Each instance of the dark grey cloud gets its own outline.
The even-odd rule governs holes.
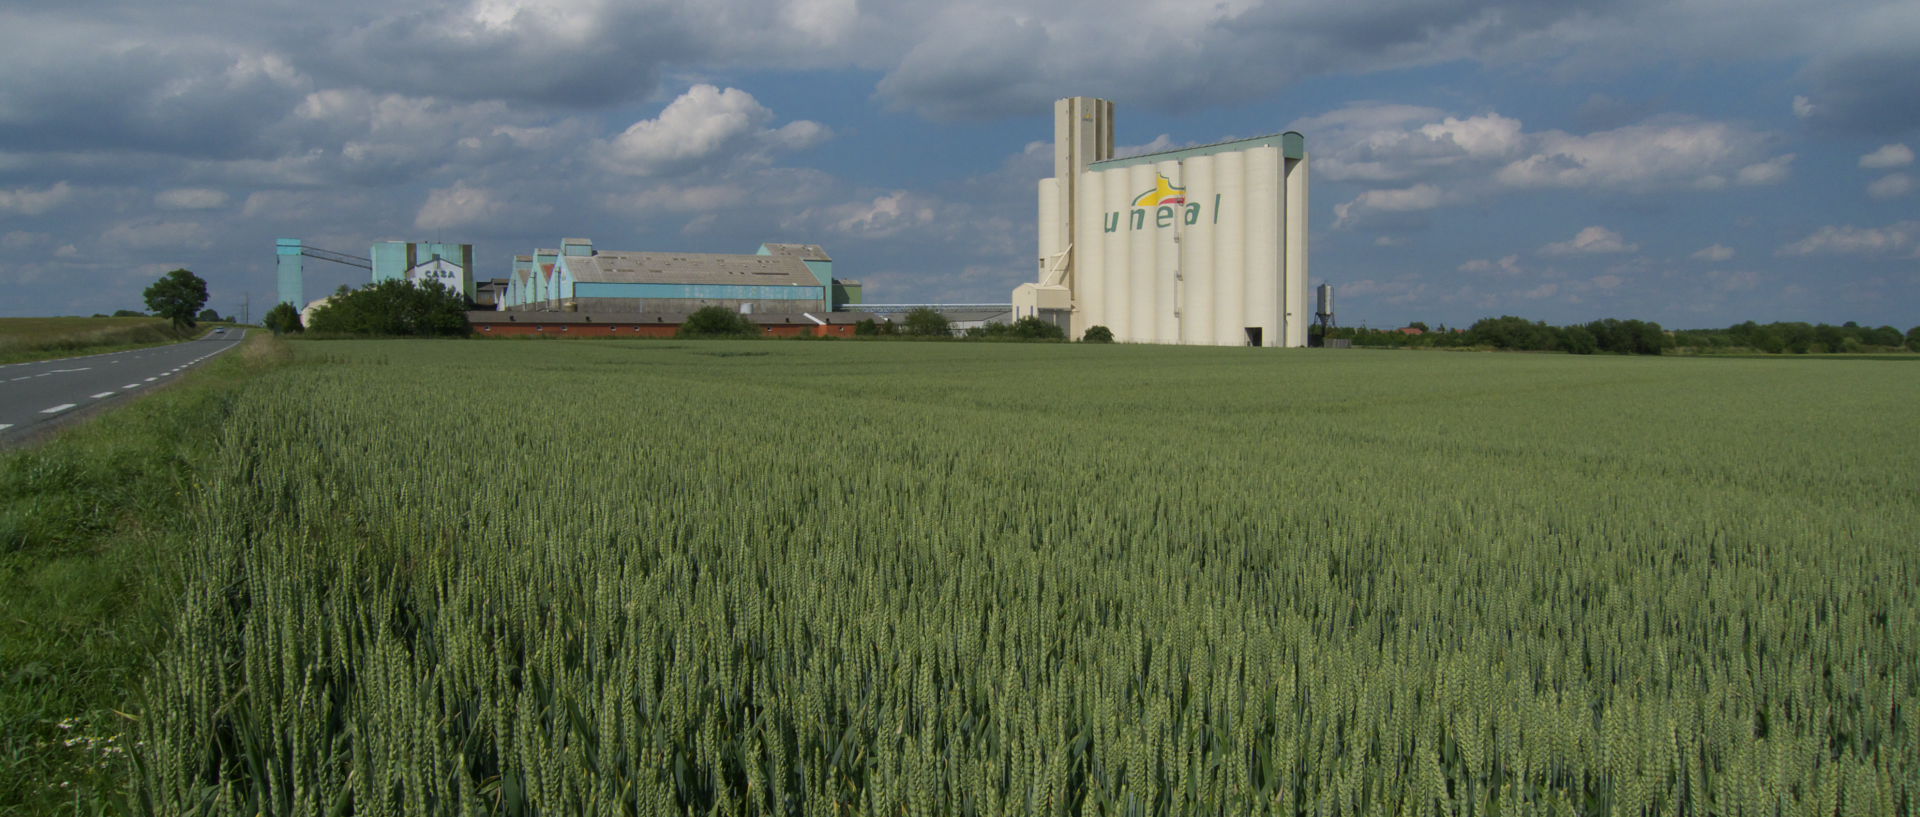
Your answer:
[[[1842,0],[1821,5],[1797,0],[1604,0],[1582,4],[1467,0],[1370,2],[1315,0],[1177,5],[1147,0],[1067,0],[1039,7],[1015,0],[970,0],[920,20],[897,23],[908,35],[901,56],[885,64],[878,94],[894,105],[944,119],[991,119],[1029,112],[1066,93],[1106,96],[1174,112],[1241,102],[1320,77],[1463,63],[1536,74],[1562,82],[1656,68],[1679,70],[1706,62],[1805,60],[1823,93],[1835,96],[1831,116],[1886,128],[1910,121],[1911,104],[1898,114],[1885,109],[1911,90],[1916,73],[1911,43],[1920,38],[1920,19],[1893,0]],[[1597,128],[1642,117],[1652,111],[1594,110],[1586,125]]]
[[[281,48],[297,54],[300,66],[326,81],[373,90],[464,100],[507,100],[536,107],[600,108],[649,96],[669,68],[708,58],[705,39],[674,15],[645,7],[606,9],[579,24],[581,30],[562,32],[539,22],[491,28],[469,20],[450,19],[441,7],[400,11],[309,41],[303,29],[281,39]]]
[[[875,102],[939,119],[1037,119],[1054,97],[1104,95],[1133,110],[1187,111],[1244,105],[1303,82],[1438,65],[1541,75],[1543,87],[1587,97],[1583,76],[1717,61],[1735,71],[1752,59],[1805,66],[1786,95],[1806,93],[1816,128],[1902,135],[1919,127],[1915,16],[1894,0],[1686,0],[1570,4],[1317,0],[1050,0],[957,0],[936,4],[861,4],[851,0],[346,0],[323,4],[277,0],[76,0],[61,4],[0,1],[0,283],[34,280],[61,294],[31,311],[91,311],[130,306],[99,294],[180,265],[203,271],[222,293],[271,290],[270,237],[291,236],[354,252],[371,239],[434,233],[475,241],[490,259],[574,233],[635,246],[741,251],[762,240],[826,241],[840,256],[865,259],[886,297],[998,298],[1031,270],[1033,180],[1052,170],[1044,144],[974,178],[863,188],[806,166],[812,150],[912,150],[809,109],[806,94],[709,109],[682,122],[661,109],[691,87],[753,72],[859,69],[878,79]],[[1458,230],[1463,207],[1507,219],[1522,206],[1549,210],[1595,197],[1642,202],[1647,190],[1739,188],[1770,173],[1792,186],[1793,150],[1811,160],[1822,147],[1734,138],[1767,127],[1729,120],[1655,120],[1655,114],[1706,115],[1711,108],[1674,97],[1651,103],[1593,97],[1566,121],[1549,121],[1520,101],[1454,110],[1324,105],[1307,122],[1315,158],[1317,247],[1425,242]],[[1633,226],[1636,216],[1553,225],[1553,232],[1475,254],[1500,258],[1601,222],[1653,247],[1658,232]],[[1447,105],[1419,92],[1418,72],[1392,72],[1366,92],[1385,100]],[[689,125],[663,135],[633,125],[653,118]],[[1861,212],[1834,223],[1883,224],[1889,217]],[[1735,235],[1688,236],[1687,251]],[[1671,167],[1649,157],[1698,156]],[[1330,253],[1326,270],[1355,263]]]
[[[1920,60],[1920,40],[1911,40],[1903,50],[1850,54],[1815,62],[1806,73],[1814,89],[1810,96],[1814,109],[1810,118],[1815,124],[1851,133],[1879,136],[1896,136],[1920,131]]]
[[[250,59],[149,46],[138,46],[114,51],[81,51],[54,57],[37,48],[12,51],[0,59],[9,79],[0,86],[0,150],[27,152],[78,152],[113,151],[169,154],[178,156],[236,158],[272,155],[278,148],[263,139],[270,127],[291,111],[303,95],[288,67],[271,59]]]

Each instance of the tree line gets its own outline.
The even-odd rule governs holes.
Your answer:
[[[1878,353],[1920,350],[1920,325],[1903,332],[1891,326],[1866,327],[1850,321],[1839,326],[1801,322],[1760,323],[1748,321],[1721,329],[1666,330],[1657,322],[1609,318],[1581,324],[1558,326],[1514,316],[1484,318],[1464,329],[1415,322],[1402,329],[1335,327],[1324,337],[1349,340],[1354,346],[1398,348],[1487,348],[1504,350],[1657,355],[1668,353],[1757,352],[1775,354]]]

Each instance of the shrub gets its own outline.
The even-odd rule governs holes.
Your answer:
[[[903,324],[908,335],[928,337],[950,337],[952,333],[951,324],[945,315],[931,308],[921,307],[907,312],[903,317]]]
[[[758,327],[744,315],[724,307],[715,305],[701,308],[692,313],[676,332],[676,337],[692,339],[709,338],[744,338],[757,337],[760,333]]]
[[[864,319],[855,323],[855,336],[892,336],[897,334],[896,327],[892,322],[884,320],[878,321],[871,319]]]
[[[1114,339],[1112,331],[1104,325],[1095,325],[1089,327],[1083,335],[1082,341],[1089,343],[1112,343]]]
[[[298,311],[292,304],[281,302],[270,309],[262,319],[263,325],[277,335],[291,332],[296,333],[305,331]]]
[[[472,332],[465,315],[466,305],[463,294],[432,281],[416,284],[405,280],[393,279],[374,283],[357,290],[343,291],[314,312],[307,329],[319,333],[391,336],[463,336]]]

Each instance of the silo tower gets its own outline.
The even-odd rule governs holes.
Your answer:
[[[1324,283],[1316,287],[1317,303],[1316,320],[1320,328],[1320,335],[1325,338],[1336,324],[1334,310],[1334,299],[1333,290],[1330,284]]]

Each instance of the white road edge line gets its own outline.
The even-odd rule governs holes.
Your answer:
[[[13,427],[13,424],[0,424],[0,431]]]
[[[112,391],[108,391],[92,395],[90,399],[100,399],[114,395],[116,392]]]
[[[74,407],[77,404],[68,403],[42,410],[40,413],[45,414],[53,414],[61,412]]]
[[[121,388],[128,389],[137,388],[141,386],[141,383],[129,383],[131,384],[126,384]]]
[[[144,382],[153,382],[157,380],[157,376],[155,377],[149,377],[144,379]]]

